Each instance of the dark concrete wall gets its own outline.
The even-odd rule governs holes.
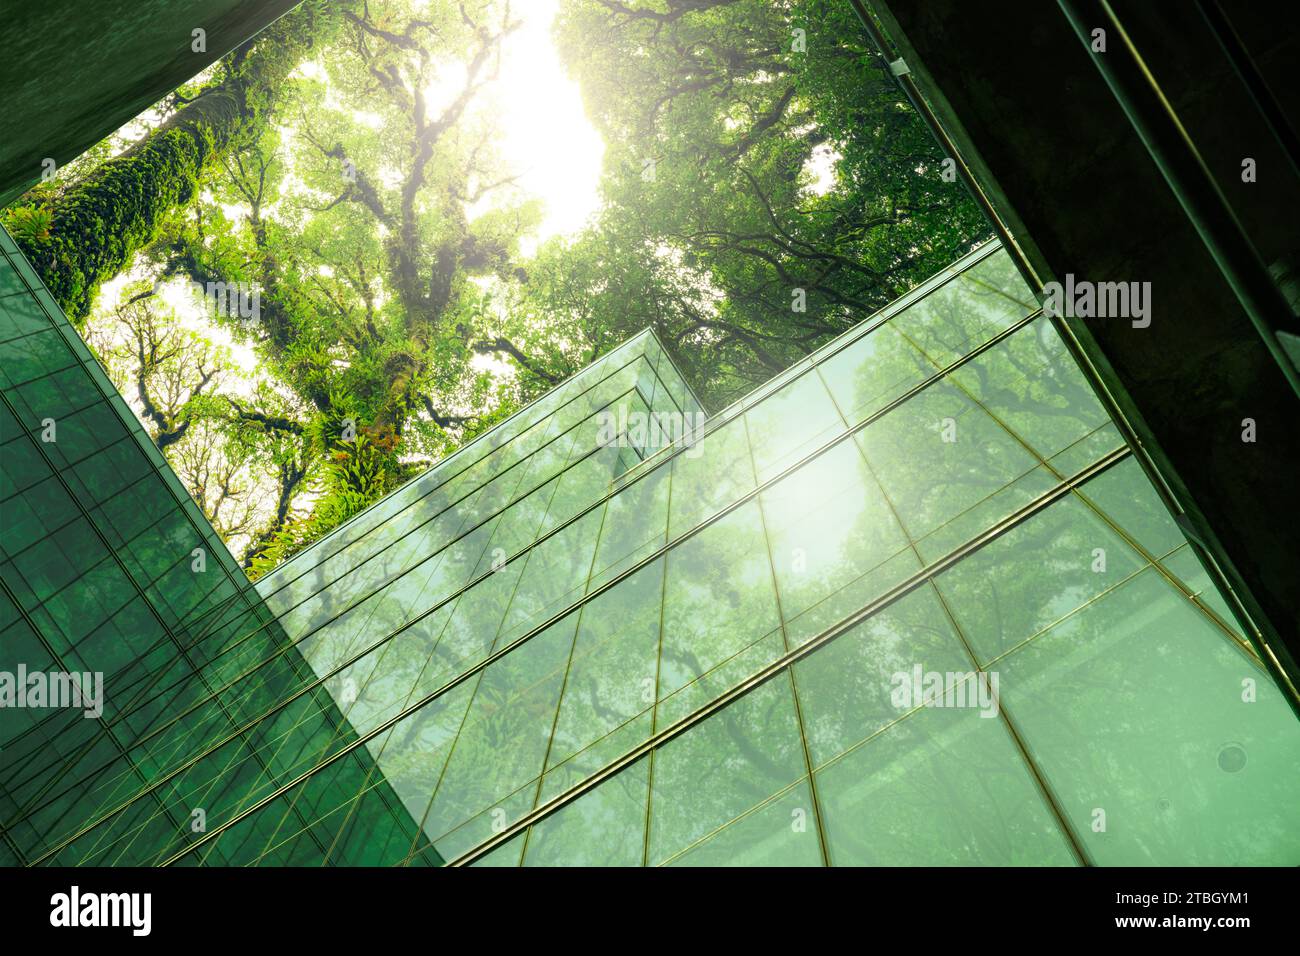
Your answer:
[[[61,167],[295,6],[296,0],[0,0],[0,26],[5,40],[0,55],[0,207],[40,180],[43,159],[52,158]],[[192,51],[192,31],[197,27],[206,30],[206,53]]]

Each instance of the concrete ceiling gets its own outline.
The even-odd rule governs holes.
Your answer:
[[[5,46],[0,63],[0,204],[5,205],[40,179],[47,158],[63,166],[296,5],[297,0],[23,0],[3,6]],[[193,30],[205,30],[205,52],[195,52]]]

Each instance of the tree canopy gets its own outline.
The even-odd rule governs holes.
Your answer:
[[[490,96],[524,12],[506,0],[309,0],[5,212],[3,219],[216,527],[253,574],[260,574],[636,332],[652,325],[709,408],[719,408],[858,322],[987,236],[987,227],[959,184],[943,174],[941,155],[842,0],[561,0],[552,30],[556,48],[605,147],[597,213],[578,231],[543,235],[544,202],[521,184],[521,171],[501,155],[502,120]]]

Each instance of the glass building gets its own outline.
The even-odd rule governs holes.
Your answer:
[[[1179,865],[1300,864],[1300,727],[1071,357],[998,245],[983,246],[700,426],[701,407],[651,331],[645,331],[250,586],[7,237],[0,304],[3,363],[3,668],[103,672],[104,712],[0,709],[0,852],[9,864],[521,865]]]

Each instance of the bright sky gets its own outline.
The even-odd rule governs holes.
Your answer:
[[[525,194],[540,197],[547,207],[538,239],[578,231],[599,205],[598,183],[605,144],[585,116],[578,84],[567,77],[551,37],[551,26],[558,9],[558,0],[516,0],[510,13],[523,23],[503,44],[499,77],[482,106],[498,115],[502,134],[496,145],[511,168],[522,173],[517,185]]]

